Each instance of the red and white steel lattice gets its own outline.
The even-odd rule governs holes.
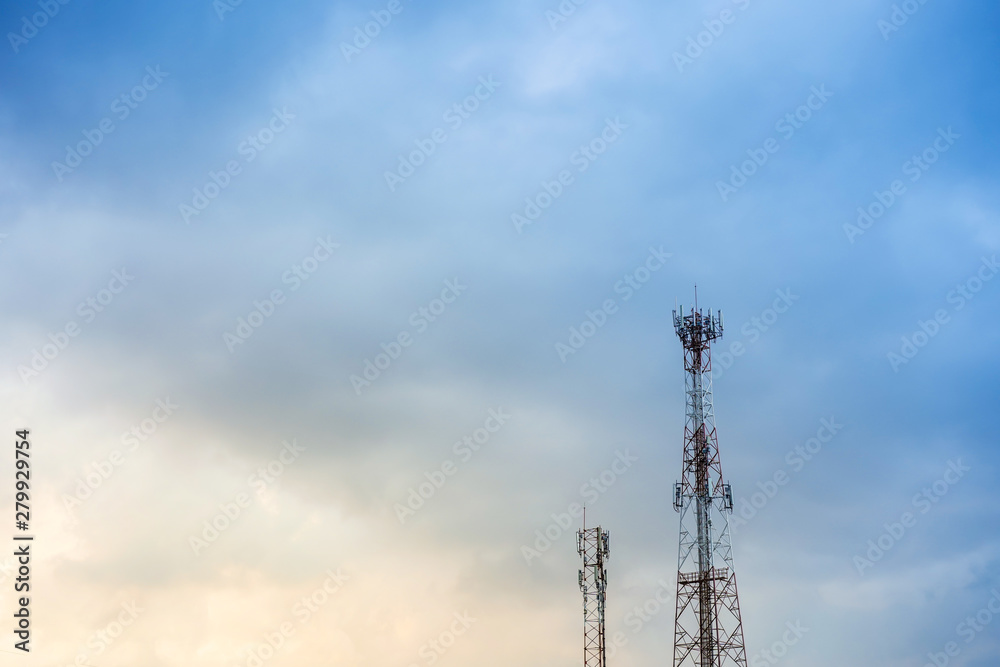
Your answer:
[[[722,313],[704,313],[695,306],[686,315],[682,309],[673,313],[675,330],[684,347],[686,411],[682,481],[675,484],[673,505],[680,515],[680,528],[673,665],[677,667],[746,667],[746,655],[733,560],[729,521],[733,508],[732,491],[723,476],[716,433],[712,394],[711,343],[722,336]]]
[[[577,532],[578,553],[582,556],[583,566],[579,573],[579,585],[583,594],[584,614],[584,667],[606,667],[605,642],[605,613],[607,578],[605,563],[609,556],[609,533],[598,527],[589,529],[585,528]]]

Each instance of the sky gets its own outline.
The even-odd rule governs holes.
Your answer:
[[[726,329],[712,356],[715,409],[724,473],[734,492],[733,543],[749,666],[993,667],[1000,657],[1000,494],[996,435],[1000,227],[997,5],[986,2],[847,0],[842,2],[523,0],[500,2],[179,0],[170,4],[39,0],[0,3],[0,424],[7,434],[0,498],[14,538],[16,431],[30,429],[30,653],[20,651],[10,623],[0,628],[0,665],[113,667],[572,666],[582,664],[582,597],[577,585],[576,506],[611,535],[607,621],[610,665],[671,665],[678,526],[670,493],[681,472],[684,414],[682,351],[670,318],[676,303],[722,311]],[[0,608],[9,620],[20,607],[13,539],[0,555]]]

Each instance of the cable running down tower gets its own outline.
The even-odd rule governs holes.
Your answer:
[[[733,561],[729,517],[733,510],[733,497],[730,485],[724,481],[716,433],[712,393],[711,342],[722,337],[723,325],[721,313],[704,313],[696,306],[685,315],[682,308],[673,312],[674,328],[684,348],[686,410],[682,480],[674,485],[673,506],[680,515],[680,526],[673,666],[678,667],[746,667],[746,655]]]

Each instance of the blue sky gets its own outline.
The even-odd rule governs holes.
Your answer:
[[[733,538],[749,656],[766,664],[922,667],[954,641],[958,667],[996,665],[996,620],[969,636],[958,624],[987,608],[1000,583],[996,436],[998,193],[998,7],[989,3],[850,1],[820,6],[789,2],[585,2],[554,23],[558,2],[398,3],[243,2],[223,13],[208,0],[162,4],[69,1],[29,38],[11,40],[40,4],[5,1],[0,72],[0,231],[4,427],[31,427],[37,452],[37,664],[68,664],[85,652],[95,665],[246,665],[288,617],[295,628],[267,665],[429,665],[427,646],[464,611],[478,619],[435,664],[577,665],[581,630],[572,527],[530,563],[522,553],[621,452],[637,459],[587,511],[612,534],[608,629],[628,638],[613,661],[661,665],[672,643],[671,600],[636,629],[634,610],[675,579],[677,528],[668,492],[681,470],[683,359],[669,318],[676,299],[724,311],[727,331],[716,352],[715,403],[724,467],[739,504],[782,470],[790,479]],[[242,492],[251,499],[230,526],[201,550],[190,539]],[[908,511],[915,520],[878,562],[860,572],[855,559]],[[98,654],[87,643],[130,600],[146,611]],[[304,622],[289,610],[340,568],[348,580]],[[456,470],[402,523],[396,508],[449,461]],[[606,321],[575,353],[560,356],[557,347],[610,300]],[[823,419],[844,425],[809,462],[790,464],[789,454],[818,434]],[[261,487],[247,480],[293,440],[306,450]],[[454,444],[486,427],[491,408],[511,417],[469,456]],[[762,657],[796,621],[810,630],[775,663]],[[374,11],[387,22],[358,54],[343,55]],[[89,494],[76,491],[117,449],[124,461]],[[652,254],[669,255],[637,290],[622,288]],[[55,166],[83,141],[97,144],[69,172]],[[385,179],[401,160],[421,162],[391,190]],[[514,224],[527,200],[547,204],[531,224]],[[886,210],[865,229],[848,227],[881,205]],[[133,451],[120,436],[134,427],[145,436]],[[367,361],[384,365],[362,385]],[[180,405],[167,416],[155,401]]]

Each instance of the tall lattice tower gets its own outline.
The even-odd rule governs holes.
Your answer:
[[[724,481],[716,433],[712,394],[710,343],[722,336],[723,325],[721,313],[704,313],[695,306],[685,316],[683,308],[673,313],[675,330],[684,347],[686,410],[682,481],[675,484],[673,505],[680,515],[680,527],[673,667],[746,667],[746,655],[733,560],[729,521],[733,509],[732,488]]]
[[[605,640],[605,613],[607,578],[605,563],[609,556],[609,533],[598,527],[589,529],[585,528],[577,532],[578,553],[583,558],[583,567],[579,572],[579,585],[583,593],[584,615],[584,667],[606,667]]]

